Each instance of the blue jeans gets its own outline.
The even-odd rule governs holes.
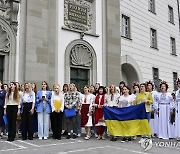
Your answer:
[[[151,112],[146,112],[148,121],[149,122],[151,118]]]
[[[49,135],[49,124],[50,114],[49,114],[44,111],[45,112],[42,112],[38,113],[38,137],[40,138],[44,137],[48,137]]]

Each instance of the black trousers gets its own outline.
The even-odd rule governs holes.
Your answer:
[[[53,129],[53,136],[56,140],[57,139],[61,138],[62,128],[62,122],[63,112],[58,112],[60,113],[54,112],[52,114],[52,119],[54,120],[52,120],[54,128]]]
[[[27,134],[29,139],[31,138],[32,140],[33,136],[33,122],[34,118],[32,114],[31,115],[30,111],[32,107],[32,103],[24,103],[23,106],[24,106],[22,114],[22,137],[23,139],[27,139]]]
[[[6,114],[7,114],[8,124],[8,139],[13,140],[15,139],[16,131],[16,122],[17,116],[18,106],[16,105],[7,105]]]

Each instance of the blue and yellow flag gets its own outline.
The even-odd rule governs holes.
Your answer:
[[[103,107],[105,122],[107,127],[110,134],[110,135],[117,136],[127,136],[146,135],[151,135],[151,130],[148,122],[147,117],[145,106],[145,105],[146,104],[143,103],[133,106],[121,108],[107,107]]]

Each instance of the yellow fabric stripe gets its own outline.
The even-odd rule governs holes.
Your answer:
[[[132,120],[126,121],[110,120],[105,120],[106,125],[108,129],[108,132],[111,134],[109,135],[118,136],[128,136],[145,135],[151,135],[151,130],[147,119],[143,119],[145,120]]]

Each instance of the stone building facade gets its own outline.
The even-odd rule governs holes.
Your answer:
[[[147,0],[143,1],[135,0],[63,0],[0,0],[0,79],[7,83],[14,80],[23,83],[26,81],[35,82],[40,88],[41,81],[46,80],[51,86],[55,83],[62,85],[65,83],[75,82],[79,88],[86,84],[92,84],[98,82],[104,85],[114,84],[118,85],[119,81],[125,80],[129,86],[133,81],[143,82],[149,80],[159,81],[158,79],[167,80],[170,84],[171,90],[174,89],[173,84],[179,73],[179,67],[180,63],[179,52],[180,46],[178,1],[166,0]]]

